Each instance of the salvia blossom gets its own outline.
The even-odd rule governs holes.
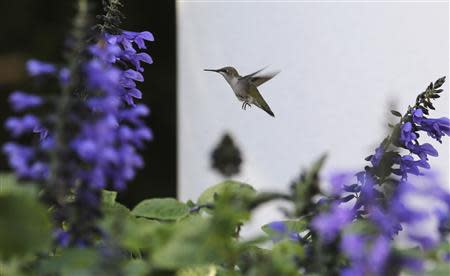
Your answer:
[[[354,208],[358,215],[377,230],[371,234],[365,233],[342,232],[341,248],[350,261],[350,266],[342,270],[342,275],[386,275],[388,262],[401,263],[404,268],[420,273],[424,267],[421,259],[408,256],[394,256],[387,241],[393,239],[400,231],[404,231],[406,236],[412,245],[418,245],[424,250],[429,250],[437,246],[446,232],[441,230],[448,228],[450,209],[449,199],[450,193],[444,189],[437,182],[435,177],[425,171],[430,168],[428,161],[428,156],[438,156],[437,150],[429,143],[419,143],[420,132],[424,132],[431,137],[440,142],[442,137],[450,134],[450,124],[448,118],[432,119],[425,117],[422,107],[410,109],[407,116],[403,117],[399,127],[399,146],[409,151],[409,153],[402,155],[389,147],[389,140],[385,140],[376,150],[374,155],[367,157],[373,167],[368,167],[363,171],[356,174],[358,184],[360,188]],[[394,165],[394,168],[384,168],[385,172],[380,172],[386,176],[390,173],[400,176],[400,180],[391,179],[391,185],[395,185],[393,194],[384,194],[377,175],[380,175],[379,167],[383,158],[387,158],[385,161]],[[412,202],[423,202],[427,200],[431,203],[425,209],[412,206]],[[417,176],[421,176],[427,181],[421,181],[420,185],[416,185]],[[356,255],[353,250],[367,252],[364,254]],[[423,226],[428,224],[428,228]]]
[[[413,156],[409,155],[404,156],[393,159],[395,160],[393,161],[399,165],[399,169],[394,169],[393,172],[395,174],[401,176],[402,179],[407,179],[409,174],[416,175],[421,175],[421,171],[419,168],[429,169],[430,167],[429,163],[425,160],[421,159],[415,160]]]
[[[450,119],[445,117],[440,118],[436,119],[424,117],[423,110],[419,108],[411,110],[412,116],[412,120],[417,126],[418,130],[424,131],[431,137],[441,143],[442,142],[441,138],[446,135],[449,136],[450,134]]]
[[[6,129],[10,131],[10,132],[13,137],[18,137],[29,132],[32,132],[35,128],[39,128],[40,124],[39,118],[34,115],[28,114],[27,114],[22,117],[12,117],[7,119],[5,125]]]
[[[341,243],[341,249],[348,257],[352,264],[350,267],[346,267],[341,271],[341,275],[346,276],[373,275],[386,275],[385,270],[386,264],[391,252],[391,245],[390,240],[382,236],[379,236],[375,238],[361,234],[349,234],[343,236]]]
[[[25,110],[29,108],[38,107],[42,105],[43,101],[41,97],[34,95],[25,93],[21,91],[16,91],[11,94],[9,98],[9,102],[11,106],[14,111],[19,112]]]
[[[103,92],[100,96],[88,97],[86,104],[93,114],[95,119],[86,121],[80,125],[78,134],[74,137],[70,144],[71,148],[81,161],[89,166],[79,167],[76,178],[87,185],[81,185],[78,192],[77,203],[88,212],[84,216],[94,219],[100,203],[101,189],[110,188],[117,190],[123,190],[127,182],[135,176],[135,170],[143,166],[143,161],[136,149],[143,146],[143,142],[152,139],[152,133],[145,125],[141,118],[149,114],[148,108],[141,104],[135,104],[133,98],[141,98],[142,93],[137,89],[136,81],[143,82],[143,75],[136,70],[143,71],[140,61],[136,61],[130,53],[138,54],[134,46],[142,48],[143,40],[138,39],[139,43],[123,33],[116,35],[104,35],[97,44],[90,47],[90,52],[93,58],[85,64],[84,69],[86,73],[86,85],[89,90]],[[126,43],[126,48],[118,42]],[[120,66],[115,66],[120,62]]]
[[[55,65],[37,60],[35,59],[31,59],[26,63],[26,67],[28,72],[31,76],[37,76],[47,74],[53,74],[57,72],[57,68]]]
[[[320,235],[321,238],[328,242],[333,240],[339,233],[344,227],[351,223],[354,217],[354,213],[352,208],[348,208],[335,204],[331,206],[331,208],[329,212],[318,214],[312,221],[312,228],[316,230]]]
[[[421,144],[417,141],[420,135],[419,132],[425,132],[429,136],[441,143],[443,135],[450,135],[450,120],[444,117],[439,119],[427,118],[424,115],[422,108],[414,108],[410,110],[411,119],[402,123],[400,127],[401,130],[399,140],[402,146],[406,149],[410,151],[411,155],[407,155],[394,159],[395,163],[399,165],[399,168],[393,171],[395,174],[400,175],[403,179],[407,179],[408,174],[419,175],[422,173],[420,168],[429,169],[428,156],[438,156],[438,153],[432,145],[428,143]],[[417,156],[418,160],[414,158],[413,155]]]
[[[374,229],[371,234],[367,233],[342,232],[341,247],[343,251],[351,261],[351,265],[343,270],[342,275],[386,275],[387,264],[394,261],[402,263],[405,268],[420,273],[424,264],[419,264],[422,260],[408,256],[396,256],[386,241],[393,239],[398,232],[403,230],[412,247],[419,245],[423,250],[430,250],[436,247],[442,240],[444,236],[441,231],[441,223],[447,221],[450,208],[449,192],[442,188],[433,175],[427,174],[421,177],[426,179],[418,183],[413,183],[417,178],[406,181],[400,181],[393,194],[386,198],[383,204],[372,198],[367,198],[364,207],[367,211],[366,220]],[[366,254],[356,254],[351,250],[352,246],[355,250],[359,248],[365,248]],[[417,206],[417,202],[430,202],[425,206]],[[365,185],[371,185],[376,182],[365,182]],[[363,187],[362,191],[371,191]],[[375,249],[384,253],[371,251]],[[442,220],[438,220],[440,215],[442,215]],[[380,258],[383,254],[386,258]],[[381,244],[376,241],[383,241]]]
[[[55,213],[56,220],[65,222],[67,229],[60,228],[55,231],[55,240],[64,246],[73,245],[86,246],[100,233],[94,222],[100,215],[101,190],[105,188],[120,190],[126,188],[126,183],[134,177],[136,169],[143,167],[143,161],[137,150],[143,146],[145,141],[152,140],[152,131],[144,125],[143,117],[149,115],[149,110],[144,104],[137,104],[133,101],[143,96],[136,83],[144,80],[142,73],[144,69],[141,63],[152,63],[152,59],[147,53],[141,52],[145,47],[145,41],[154,41],[150,32],[132,32],[124,31],[117,34],[102,34],[95,44],[88,46],[87,56],[77,72],[71,72],[67,68],[31,59],[26,65],[30,76],[54,75],[59,80],[62,87],[70,85],[72,75],[79,74],[83,83],[77,85],[77,90],[82,92],[83,98],[74,92],[65,118],[57,118],[52,114],[42,117],[29,113],[19,117],[11,117],[6,122],[6,127],[14,138],[33,133],[40,133],[40,142],[32,147],[12,142],[6,144],[2,150],[8,155],[10,164],[20,178],[31,179],[44,182],[49,181],[52,151],[57,151],[54,140],[56,120],[63,120],[72,133],[66,142],[68,149],[64,154],[66,160],[62,160],[64,168],[63,180],[57,183],[67,186],[64,191],[74,190],[75,200],[66,207],[62,206]],[[46,101],[41,97],[18,91],[10,95],[10,102],[15,111],[26,111],[41,107]],[[73,210],[70,217],[66,214],[71,207]]]
[[[367,159],[371,162],[372,166],[376,167],[379,166],[379,165],[384,154],[384,147],[385,146],[381,145],[375,149],[375,154],[368,157]]]
[[[374,154],[365,159],[371,163],[362,171],[352,175],[347,172],[333,174],[329,180],[331,189],[316,203],[320,211],[313,216],[310,222],[311,230],[316,233],[317,241],[327,250],[338,245],[340,251],[348,260],[348,264],[341,267],[341,275],[355,276],[364,275],[388,275],[404,269],[416,273],[422,273],[424,269],[424,260],[418,256],[400,254],[392,242],[401,231],[408,245],[426,252],[437,248],[440,243],[445,242],[450,231],[450,191],[443,188],[434,175],[427,171],[430,167],[429,156],[438,156],[437,150],[429,143],[419,143],[420,134],[424,133],[441,143],[442,137],[450,134],[450,120],[446,118],[436,119],[425,117],[424,107],[431,105],[422,103],[429,93],[428,89],[417,101],[416,107],[410,108],[404,117],[397,112],[393,112],[401,118],[400,123],[394,127],[394,132],[377,147]],[[273,223],[272,228],[284,233],[287,226]],[[392,271],[392,264],[396,264],[398,270]],[[444,77],[435,83],[443,84]],[[359,227],[351,227],[356,223],[360,223]],[[426,202],[426,207],[418,204]]]

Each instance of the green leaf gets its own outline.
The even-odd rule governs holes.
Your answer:
[[[433,266],[430,270],[426,272],[426,275],[433,276],[446,276],[450,275],[450,263],[444,261],[440,261],[442,262],[434,263]]]
[[[13,174],[1,173],[0,174],[0,194],[8,194],[12,192],[18,194],[26,194],[33,197],[37,196],[37,191],[36,184],[35,184],[31,182],[24,182],[18,183],[17,179],[16,178]]]
[[[380,177],[380,179],[384,179],[390,175],[392,171],[392,166],[393,168],[395,158],[399,156],[398,152],[392,151],[386,151],[382,156],[378,167],[376,167],[375,174],[376,175]]]
[[[314,208],[315,203],[313,203],[312,198],[320,192],[319,185],[319,173],[326,159],[327,155],[323,154],[319,159],[315,161],[309,169],[305,171],[300,175],[299,179],[292,184],[293,194],[293,199],[295,206],[295,215],[298,217],[305,215],[310,212],[310,208]]]
[[[283,241],[273,246],[272,253],[274,256],[278,255],[282,255],[286,257],[286,255],[290,257],[295,255],[296,256],[302,257],[304,254],[303,247],[298,243],[293,243],[289,241]]]
[[[83,276],[91,276],[96,275],[95,272],[96,265],[98,264],[99,259],[97,253],[92,249],[85,249],[76,248],[72,249],[66,249],[60,252],[61,253],[57,256],[50,257],[40,262],[38,267],[39,275],[57,275],[68,276],[72,275]]]
[[[302,246],[298,243],[294,243],[288,240],[284,240],[274,245],[272,252],[273,265],[276,270],[280,272],[276,275],[299,275],[297,266],[295,260],[298,260],[304,258],[304,250]]]
[[[12,190],[8,193],[4,192],[0,194],[0,258],[8,258],[14,256],[22,256],[28,253],[33,253],[42,250],[46,250],[50,244],[51,238],[51,225],[46,208],[34,197],[28,194]]]
[[[159,222],[154,220],[150,220],[143,218],[138,218],[130,217],[122,223],[125,223],[121,239],[123,246],[131,251],[137,252],[142,249],[147,249],[156,246],[161,243],[164,243],[168,236],[160,236],[161,230],[165,230]],[[168,229],[170,225],[165,224],[165,225]]]
[[[141,202],[132,210],[132,214],[136,216],[143,217],[151,219],[164,220],[176,220],[181,218],[189,214],[190,209],[187,205],[172,198],[156,198],[154,199],[148,199]]]
[[[140,259],[132,259],[127,263],[125,264],[124,269],[124,275],[131,276],[145,276],[149,274],[148,269],[147,263],[144,261]]]
[[[445,82],[446,77],[444,77],[446,76],[442,77],[437,80],[436,81],[434,85],[434,87],[435,89],[441,87]]]
[[[135,218],[127,207],[117,202],[113,201],[114,193],[110,192],[104,192],[103,195],[102,209],[101,209],[103,216],[99,223],[102,230],[106,232],[110,236],[115,239],[121,241],[123,238],[124,233],[124,229],[128,223],[128,221]]]
[[[394,110],[389,111],[395,116],[400,117],[401,119],[402,115],[400,112]]]
[[[168,269],[178,269],[200,265],[208,265],[212,263],[222,263],[227,253],[227,248],[230,248],[231,236],[223,237],[218,231],[212,223],[211,218],[205,218],[197,215],[195,216],[189,216],[185,219],[178,222],[172,225],[172,229],[169,233],[171,236],[167,239],[165,243],[154,249],[151,259],[159,268]]]
[[[103,226],[108,228],[108,224],[112,223],[116,220],[118,220],[122,221],[132,216],[130,214],[130,210],[125,206],[119,203],[114,201],[107,200],[102,203],[102,212],[104,215],[104,217],[102,221]]]
[[[314,178],[318,175],[326,160],[327,156],[326,154],[323,154],[319,159],[314,162],[308,174],[310,178]]]
[[[256,196],[256,192],[253,187],[245,183],[238,182],[236,181],[228,180],[211,187],[205,190],[200,196],[197,201],[199,205],[215,203],[215,197],[225,192],[229,193],[236,196],[247,197],[251,198]]]
[[[24,259],[23,258],[17,259],[18,258],[14,258],[10,260],[9,260],[5,262],[5,261],[0,260],[0,275],[5,275],[23,276],[28,275],[24,273],[23,268]]]
[[[214,276],[218,275],[219,267],[218,267],[214,265],[205,265],[203,266],[189,267],[177,271],[176,276],[203,276],[207,275],[210,276]]]
[[[113,191],[103,190],[102,193],[102,202],[110,204],[113,204],[116,200],[117,192]]]

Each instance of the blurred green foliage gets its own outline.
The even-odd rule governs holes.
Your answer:
[[[47,210],[39,203],[39,194],[33,183],[18,183],[12,175],[2,174],[0,180],[0,275],[129,275],[133,276],[154,275],[198,276],[209,275],[249,275],[253,276],[268,275],[324,275],[313,264],[305,265],[309,260],[307,251],[302,242],[293,240],[287,235],[280,238],[279,234],[266,225],[262,227],[262,235],[253,239],[243,240],[239,235],[240,227],[248,221],[251,217],[255,204],[262,204],[272,199],[279,199],[279,194],[259,193],[248,184],[232,181],[225,181],[209,188],[194,202],[183,203],[172,198],[148,199],[141,202],[132,210],[117,202],[115,192],[104,191],[102,207],[103,217],[100,224],[104,233],[93,248],[61,248],[50,244],[51,235],[49,218],[52,210]],[[317,184],[319,171],[324,159],[320,159],[293,184],[294,198],[304,199]],[[300,219],[283,220],[289,232],[304,233],[309,230],[309,220],[307,216]],[[448,264],[437,261],[429,268],[428,275],[447,275]],[[353,226],[347,231],[358,231],[367,226],[362,222]],[[449,250],[444,245],[435,252],[434,260],[439,260],[438,255]],[[303,212],[304,207],[311,203],[304,205],[293,203],[293,210]],[[332,256],[332,252],[321,251],[323,261]],[[312,268],[309,272],[299,270],[299,266]],[[268,244],[271,240],[278,241],[272,245]],[[343,262],[339,257],[336,261]]]
[[[15,178],[11,175],[0,175],[0,258],[5,259],[10,259],[16,257],[23,257],[40,251],[49,249],[50,241],[50,231],[51,227],[48,213],[44,206],[38,202],[36,195],[36,190],[29,186],[19,186],[15,185]]]

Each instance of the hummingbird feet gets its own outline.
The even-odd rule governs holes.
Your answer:
[[[252,106],[247,102],[245,100],[242,105],[242,109],[245,110],[246,110],[247,106],[250,107]]]

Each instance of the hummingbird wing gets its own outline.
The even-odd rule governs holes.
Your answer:
[[[257,87],[261,85],[269,80],[275,76],[280,72],[278,71],[271,73],[262,74],[258,75],[260,72],[267,68],[267,66],[257,71],[247,75],[240,78],[238,79],[241,80],[245,80],[249,82],[250,83],[252,83]]]
[[[254,84],[254,85],[258,87],[259,86],[276,76],[279,72],[278,70],[277,72],[269,73],[262,75],[256,75],[258,76],[251,77],[250,82]]]
[[[266,112],[273,117],[275,117],[274,113],[272,111],[269,106],[266,102],[262,96],[259,92],[255,85],[250,85],[249,90],[249,94],[253,100],[253,104],[254,104]]]
[[[257,74],[268,67],[269,66],[265,66],[265,67],[257,71],[250,74],[244,76],[240,78],[240,80],[243,79],[249,79]]]

